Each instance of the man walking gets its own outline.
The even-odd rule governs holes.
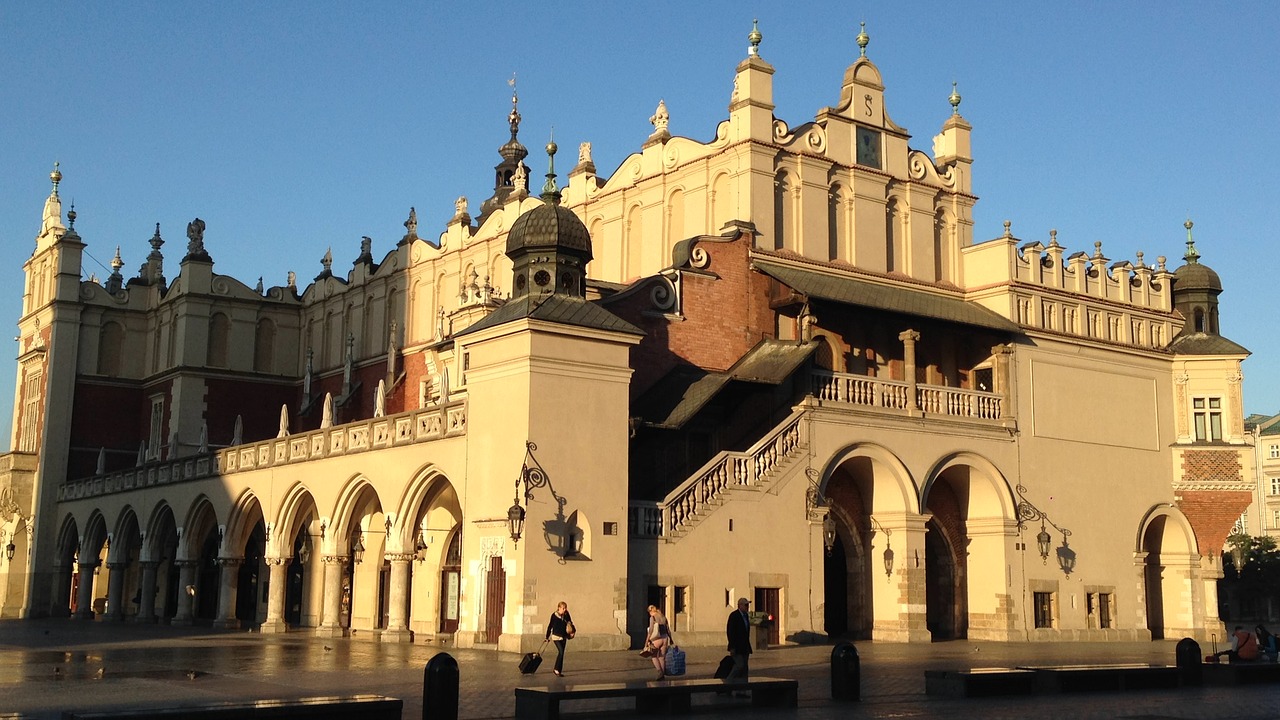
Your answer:
[[[730,613],[726,625],[726,632],[728,644],[728,651],[733,660],[734,664],[726,679],[731,680],[747,680],[749,671],[749,657],[752,653],[749,608],[750,602],[745,598],[740,598],[737,602],[737,609]]]

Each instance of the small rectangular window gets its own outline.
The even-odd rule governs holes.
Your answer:
[[[1098,598],[1098,617],[1099,627],[1105,629],[1112,627],[1112,606],[1113,604],[1112,593],[1099,593]]]
[[[1280,445],[1273,444],[1269,446],[1269,457],[1272,459],[1276,459],[1280,458]]]
[[[1034,618],[1035,628],[1053,628],[1053,593],[1049,592],[1033,592]]]
[[[1196,441],[1219,441],[1223,440],[1222,422],[1221,399],[1216,397],[1197,397],[1192,399],[1193,423]]]
[[[1274,477],[1270,479],[1270,490],[1269,494],[1274,495],[1280,495],[1280,477]]]

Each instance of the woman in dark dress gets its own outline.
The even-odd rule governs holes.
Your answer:
[[[557,651],[557,657],[553,671],[556,676],[563,676],[563,663],[567,640],[572,638],[576,631],[572,626],[572,620],[567,608],[567,604],[563,601],[558,604],[556,611],[551,616],[547,624],[546,639],[553,641]]]

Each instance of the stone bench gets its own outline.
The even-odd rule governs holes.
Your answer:
[[[163,708],[84,712],[63,712],[63,720],[253,720],[284,720],[296,718],[311,720],[401,720],[403,702],[399,699],[373,695],[315,697],[197,705]]]
[[[958,697],[983,697],[1033,694],[1036,690],[1036,674],[1032,670],[1013,668],[976,668],[965,670],[925,670],[926,694],[933,696]]]
[[[798,681],[790,679],[759,677],[744,681],[732,681],[717,679],[678,679],[596,684],[574,684],[550,687],[519,687],[515,689],[517,720],[559,720],[561,704],[567,701],[606,698],[634,698],[636,711],[645,714],[671,714],[688,713],[693,693],[734,692],[748,692],[753,706],[797,707]]]
[[[1043,693],[1115,691],[1158,689],[1180,687],[1181,681],[1178,667],[1170,665],[1138,664],[1103,664],[1099,665],[1027,666],[1018,668],[1034,671],[1036,679],[1037,691]]]
[[[1223,664],[1217,664],[1207,663],[1203,665],[1203,680],[1205,685],[1223,686],[1280,682],[1280,664],[1260,660],[1253,662],[1238,662]]]

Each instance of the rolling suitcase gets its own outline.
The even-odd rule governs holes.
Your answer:
[[[734,666],[734,662],[732,656],[727,655],[721,660],[717,669],[714,674],[714,679],[722,679],[726,678]]]
[[[545,641],[539,651],[527,653],[524,655],[519,664],[519,669],[522,674],[534,674],[539,667],[542,661],[542,656],[541,651],[547,646]]]

